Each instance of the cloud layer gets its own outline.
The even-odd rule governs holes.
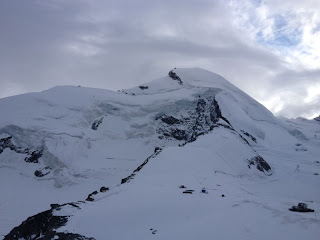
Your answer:
[[[276,114],[288,117],[313,117],[320,114],[320,2],[288,0],[278,1],[272,0],[266,1],[252,0],[222,1],[198,0],[158,1],[136,0],[132,1],[74,0],[67,1],[59,0],[42,0],[19,1],[3,0],[0,9],[0,84],[0,97],[32,91],[40,91],[56,85],[76,85],[112,89],[128,88],[165,75],[172,67],[201,67],[220,74],[263,104]]]

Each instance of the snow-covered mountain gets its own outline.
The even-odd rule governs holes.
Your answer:
[[[218,75],[198,68],[190,69],[174,69],[165,77],[137,87],[116,92],[105,90],[70,86],[56,87],[40,93],[33,93],[0,99],[0,192],[0,233],[8,239],[149,239],[154,235],[159,239],[230,239],[236,237],[240,239],[268,239],[272,237],[298,239],[306,238],[315,239],[320,235],[320,218],[314,214],[289,213],[288,208],[300,202],[306,202],[317,211],[320,207],[320,194],[319,187],[320,125],[318,121],[301,119],[291,120],[277,119],[259,103]],[[183,193],[179,185],[184,185],[195,192]],[[199,193],[205,186],[207,194]]]

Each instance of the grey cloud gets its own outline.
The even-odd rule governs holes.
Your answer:
[[[289,118],[293,118],[297,116],[307,117],[310,116],[315,116],[319,115],[320,98],[319,96],[311,102],[309,103],[304,103],[303,105],[299,104],[298,105],[298,101],[293,101],[287,102],[286,101],[285,106],[277,115],[283,116],[287,116]]]
[[[40,91],[56,85],[80,84],[85,86],[112,89],[128,88],[165,75],[172,67],[202,67],[220,74],[255,98],[266,99],[271,92],[275,94],[289,89],[304,97],[307,84],[316,83],[320,71],[290,71],[280,57],[252,42],[234,27],[231,14],[227,4],[223,1],[148,1],[144,0],[128,1],[86,1],[82,0],[76,1],[13,1],[5,0],[1,2],[0,13],[0,36],[0,82],[4,87],[0,89],[0,97],[31,91]],[[294,86],[304,89],[299,92]],[[291,111],[300,114],[301,110]],[[282,114],[289,115],[288,111]]]
[[[274,94],[279,94],[284,91],[294,93],[301,98],[296,101],[297,107],[301,104],[301,100],[307,98],[308,94],[308,88],[320,83],[320,70],[299,70],[301,71],[293,70],[286,70],[276,75],[273,79],[268,81],[270,90],[273,86],[277,86],[273,89]],[[308,108],[304,105],[301,105],[301,108]],[[320,111],[320,105],[318,105],[318,111]],[[320,97],[320,92],[319,95]]]

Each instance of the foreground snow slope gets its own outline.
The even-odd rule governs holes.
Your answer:
[[[141,226],[155,220],[154,227],[164,227],[162,239],[177,237],[171,233],[185,230],[185,239],[199,233],[200,229],[189,228],[188,224],[199,225],[206,219],[224,225],[213,213],[213,209],[226,220],[232,216],[232,225],[242,223],[246,212],[251,216],[247,227],[237,226],[237,230],[225,234],[247,234],[254,239],[254,234],[247,229],[249,225],[261,221],[266,213],[271,229],[276,224],[270,220],[284,221],[286,228],[298,231],[301,221],[311,227],[310,237],[315,236],[315,226],[320,224],[315,215],[293,215],[287,212],[288,206],[299,201],[313,201],[309,204],[319,208],[319,177],[313,174],[319,172],[319,151],[320,125],[318,121],[300,120],[279,120],[260,104],[218,75],[198,68],[190,69],[174,69],[168,76],[131,89],[114,92],[106,90],[67,86],[54,88],[43,92],[21,95],[0,100],[0,189],[2,197],[0,201],[0,234],[4,235],[28,217],[47,209],[51,203],[64,203],[87,199],[88,194],[102,186],[110,187],[110,191],[96,195],[92,204],[81,204],[81,210],[74,213],[65,227],[67,232],[78,232],[83,235],[103,239],[104,224],[110,224],[108,232],[113,239],[126,239],[126,232],[144,238],[149,237],[150,231]],[[196,190],[196,194],[185,197],[177,187],[181,183]],[[131,220],[135,223],[125,223],[126,231],[116,231],[116,219],[125,222]],[[201,187],[209,187],[209,194],[203,196],[198,194]],[[201,229],[201,235],[210,236],[208,231]],[[142,163],[143,169],[130,175]],[[220,199],[221,192],[226,193],[226,198]],[[301,172],[294,172],[298,164]],[[172,226],[166,228],[161,221]],[[156,149],[157,154],[149,159]],[[157,217],[149,218],[155,212]],[[257,232],[263,231],[256,226]],[[181,211],[189,212],[181,215]],[[102,209],[101,214],[95,214]],[[276,229],[281,230],[281,224]],[[126,184],[118,186],[121,182]]]
[[[259,173],[249,176],[230,164],[238,155],[231,144],[238,144],[225,129],[218,129],[214,133],[201,137],[195,142],[181,148],[171,147],[166,149],[143,168],[136,178],[129,183],[118,188],[107,194],[101,194],[97,197],[96,202],[83,205],[81,210],[67,210],[62,214],[71,214],[68,224],[59,230],[77,233],[97,239],[150,239],[155,229],[155,239],[309,239],[318,239],[320,235],[320,219],[318,213],[295,213],[288,211],[288,208],[302,201],[307,203],[318,212],[320,207],[319,177],[312,174],[315,169],[319,170],[319,164],[314,163],[314,159],[308,157],[303,159],[290,153],[269,151],[264,153],[266,158],[272,165],[276,172],[270,177]],[[192,194],[183,194],[183,189],[178,188],[182,183],[188,188],[196,191]],[[204,186],[208,190],[208,194],[199,193]],[[300,164],[300,172],[295,172],[295,164]]]

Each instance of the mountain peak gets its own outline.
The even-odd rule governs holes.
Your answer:
[[[176,76],[180,78],[182,82],[187,84],[191,86],[200,87],[227,87],[231,85],[233,85],[221,76],[213,72],[211,72],[201,68],[196,67],[194,68],[175,68],[168,73],[173,72],[177,75]]]
[[[194,88],[210,88],[229,89],[234,90],[241,91],[221,76],[215,73],[196,67],[194,68],[175,68],[169,71],[167,76],[154,80],[133,88],[124,90],[124,92],[128,93],[132,95],[139,95],[154,94],[166,92],[169,92],[183,88],[189,89]]]
[[[320,131],[320,125],[314,121],[279,120],[260,104],[219,75],[199,68],[174,68],[164,77],[131,89],[116,92],[107,90],[72,86],[60,86],[38,93],[26,94],[0,100],[0,181],[11,183],[0,185],[4,205],[0,203],[0,235],[8,234],[5,239],[31,238],[40,233],[46,238],[75,239],[93,239],[82,236],[91,236],[98,240],[106,238],[106,231],[113,239],[150,239],[145,233],[155,234],[159,228],[164,239],[174,238],[169,234],[180,229],[183,234],[180,238],[204,238],[198,234],[202,232],[211,237],[211,222],[220,223],[220,216],[226,215],[226,221],[233,219],[232,226],[240,226],[244,218],[234,219],[236,207],[240,209],[239,216],[248,215],[249,224],[255,225],[258,210],[262,218],[274,216],[274,211],[283,213],[292,194],[292,189],[304,189],[295,193],[296,198],[292,204],[304,198],[314,202],[314,208],[319,208],[316,177],[320,162],[314,160],[320,154],[319,140],[315,134]],[[195,231],[188,226],[203,226],[203,219],[209,219],[210,224],[191,235],[184,232],[188,230]],[[200,217],[191,217],[195,222],[183,221],[187,215]],[[182,184],[187,187],[186,192],[178,187]],[[178,228],[170,228],[177,223],[183,224]],[[83,222],[80,228],[71,224]],[[247,239],[247,228],[244,235],[240,239]],[[146,221],[152,224],[146,231]],[[168,219],[170,224],[163,223],[162,219]],[[50,205],[50,209],[36,215]],[[117,231],[125,225],[125,231]],[[271,191],[276,194],[270,199]],[[315,222],[310,216],[310,223]],[[284,219],[289,218],[285,212]],[[160,209],[154,212],[149,210]],[[254,211],[248,212],[251,207]]]

